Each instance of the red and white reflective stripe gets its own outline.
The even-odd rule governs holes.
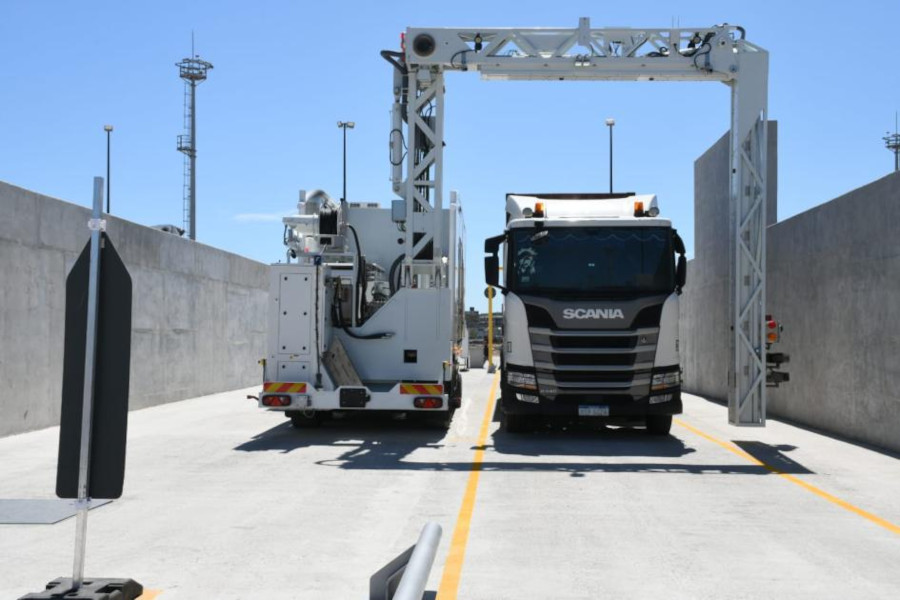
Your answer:
[[[307,383],[285,382],[264,382],[264,393],[305,393],[307,388]]]
[[[424,394],[439,395],[443,393],[443,386],[440,384],[400,383],[400,394],[417,394],[422,395]]]

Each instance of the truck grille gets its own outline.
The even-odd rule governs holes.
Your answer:
[[[633,348],[637,342],[636,336],[619,335],[606,336],[601,341],[592,336],[574,337],[563,335],[549,335],[551,345],[555,348],[594,348],[598,347],[619,349],[620,348]]]
[[[646,327],[631,331],[615,330],[604,331],[592,330],[563,330],[541,327],[530,327],[529,331],[538,383],[542,395],[552,398],[563,396],[595,399],[605,397],[610,400],[642,397],[648,394],[659,331],[659,327]]]
[[[580,353],[576,354],[547,352],[541,354],[548,356],[550,361],[556,366],[630,366],[635,363],[637,355],[633,353],[623,354],[594,354]]]

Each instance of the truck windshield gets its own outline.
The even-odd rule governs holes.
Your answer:
[[[510,271],[507,284],[513,292],[538,294],[559,293],[576,295],[613,296],[673,292],[675,284],[671,229],[666,227],[560,227],[539,229],[512,229],[509,238],[509,263]]]

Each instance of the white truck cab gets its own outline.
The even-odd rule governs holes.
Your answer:
[[[505,331],[502,356],[501,401],[506,431],[517,432],[529,428],[537,418],[602,419],[611,423],[642,423],[650,433],[668,434],[673,415],[682,412],[680,392],[681,375],[678,334],[679,298],[685,279],[684,244],[668,219],[660,218],[656,195],[614,194],[507,194],[505,234],[485,241],[485,268],[487,283],[499,287],[504,295],[503,311]],[[500,282],[498,251],[504,249],[504,280]]]

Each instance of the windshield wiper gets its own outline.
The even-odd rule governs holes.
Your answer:
[[[546,240],[549,235],[549,230],[543,229],[534,234],[530,237],[530,241],[535,244],[546,241]]]

